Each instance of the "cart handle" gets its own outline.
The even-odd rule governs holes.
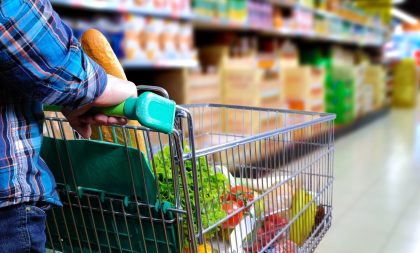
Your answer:
[[[100,112],[109,116],[115,116],[126,117],[131,120],[136,120],[140,122],[140,124],[154,130],[168,134],[172,133],[174,129],[174,122],[175,118],[176,104],[174,101],[155,94],[151,92],[145,92],[136,98],[129,98],[120,104],[108,107],[97,107],[90,109],[94,112]],[[44,111],[60,112],[62,110],[62,106],[48,105],[43,106]]]

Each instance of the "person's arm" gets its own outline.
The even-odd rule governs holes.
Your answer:
[[[65,25],[53,10],[48,0],[2,0],[0,4],[0,81],[4,84],[9,84],[32,100],[38,101],[45,104],[58,105],[65,107],[70,120],[79,117],[92,106],[108,106],[118,104],[130,96],[136,96],[135,88],[132,83],[107,76],[103,69],[84,53],[79,43],[72,33],[71,29]],[[118,123],[110,119],[102,120],[98,123]]]

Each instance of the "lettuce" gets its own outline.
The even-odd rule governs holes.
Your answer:
[[[202,224],[204,229],[214,224],[226,216],[225,212],[222,208],[220,197],[227,189],[227,179],[223,174],[218,172],[216,173],[213,167],[208,161],[206,157],[200,157],[195,160],[197,160],[196,165],[198,176],[198,185],[200,197],[199,196],[202,219]],[[154,161],[156,168],[160,194],[163,201],[168,201],[174,206],[175,202],[174,183],[171,166],[170,148],[167,145],[163,150],[154,156]],[[192,169],[192,164],[191,160],[185,161],[185,166],[187,177],[187,187],[189,192],[190,198],[189,200],[191,204],[193,213],[193,219],[195,226],[197,223],[196,214],[197,210],[194,198],[194,189]],[[182,222],[184,239],[184,246],[189,247],[188,236],[187,221]],[[181,179],[179,175],[179,186],[181,205],[184,209],[186,200],[184,196]],[[210,237],[218,232],[219,227],[207,233],[206,238]],[[189,147],[185,145],[185,152],[190,152]]]

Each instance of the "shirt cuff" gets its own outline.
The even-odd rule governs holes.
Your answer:
[[[93,60],[85,54],[83,55],[86,57],[85,66],[86,74],[86,78],[80,86],[84,87],[86,92],[84,97],[80,101],[74,108],[75,109],[82,107],[93,102],[102,95],[106,87],[108,79],[105,70]]]

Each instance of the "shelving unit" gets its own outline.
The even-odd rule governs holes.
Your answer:
[[[283,1],[285,0],[270,0],[270,1],[273,5],[285,8],[300,8],[311,12],[314,14],[330,19],[336,19],[351,23],[354,25],[364,26],[367,28],[373,29],[374,30],[378,30],[383,32],[387,32],[387,28],[382,26],[370,25],[365,24],[346,19],[334,13],[324,10],[316,9],[297,3],[293,4],[285,2]]]
[[[223,32],[227,34],[234,34],[238,36],[251,36],[261,40],[274,40],[282,42],[289,40],[297,43],[299,47],[320,46],[325,49],[336,45],[356,51],[360,50],[376,54],[380,54],[389,31],[384,27],[370,18],[362,19],[348,15],[327,11],[323,9],[312,8],[302,4],[300,0],[292,3],[282,0],[271,0],[267,1],[273,7],[273,22],[275,15],[274,11],[280,11],[282,20],[281,25],[273,23],[264,27],[252,24],[249,17],[241,22],[236,22],[224,16],[220,18],[199,15],[195,10],[191,0],[191,5],[182,12],[155,9],[150,5],[141,7],[132,0],[50,0],[53,5],[65,11],[76,9],[80,15],[84,11],[91,13],[96,12],[106,16],[138,17],[142,19],[167,20],[185,25],[191,25],[197,41],[197,34],[207,36],[207,32]],[[164,59],[145,61],[147,60],[121,60],[123,67],[134,75],[143,70],[141,80],[146,80],[150,84],[156,83],[163,86],[170,91],[170,95],[179,103],[188,103],[204,95],[209,87],[201,88],[195,87],[192,83],[201,81],[199,72],[204,69],[205,65],[198,54],[196,59]],[[223,83],[225,70],[218,69],[217,63],[210,64],[217,67],[214,78],[220,77],[220,91],[224,90]],[[311,21],[302,27],[300,23],[302,13],[309,16]],[[261,97],[273,97],[275,96],[262,92]],[[195,41],[199,51],[205,46]],[[373,114],[366,114],[363,119],[371,118]],[[351,127],[341,126],[337,128],[354,129]],[[199,96],[190,97],[195,91]],[[254,56],[256,62],[258,57],[258,51]],[[220,101],[214,102],[222,102],[223,97],[221,93]],[[356,20],[366,20],[366,22],[360,22]],[[287,23],[292,17],[292,23]],[[283,87],[281,83],[278,88]],[[321,22],[322,26],[318,26]]]
[[[353,45],[363,47],[381,47],[383,43],[377,42],[373,42],[355,41],[354,39],[341,37],[342,36],[335,36],[320,34],[313,32],[310,33],[306,32],[293,31],[290,29],[273,29],[275,28],[267,29],[256,27],[248,26],[244,24],[236,23],[225,20],[216,20],[208,18],[202,17],[195,17],[193,20],[194,27],[198,30],[228,30],[244,31],[253,32],[259,35],[280,37],[287,38],[297,38],[304,39],[310,41],[315,41],[333,43],[341,44],[346,45]]]
[[[312,32],[294,31],[290,29],[284,29],[266,28],[258,27],[242,23],[233,22],[229,20],[217,19],[195,15],[192,13],[173,13],[161,11],[157,11],[152,8],[142,8],[128,4],[124,4],[124,1],[105,2],[98,0],[89,0],[85,1],[79,0],[50,0],[54,5],[62,7],[73,8],[81,10],[102,11],[114,13],[126,13],[145,16],[150,16],[171,19],[177,19],[186,21],[190,21],[194,24],[194,29],[201,30],[226,30],[247,31],[256,33],[259,35],[264,35],[305,39],[311,41],[334,43],[346,45],[353,45],[363,47],[379,47],[383,44],[382,42],[362,41],[340,36],[334,36]],[[271,0],[274,5],[286,8],[300,8],[311,12],[315,15],[319,15],[328,19],[333,19],[342,22],[347,22],[355,26],[363,27],[364,29],[385,34],[387,32],[386,28],[376,26],[357,23],[349,20],[344,19],[336,14],[327,11],[315,9],[299,4],[289,4],[281,1]],[[148,64],[129,64],[130,68],[134,65],[148,67]],[[172,67],[181,67],[185,64],[176,64]],[[160,64],[152,64],[152,66],[160,67]],[[186,64],[188,68],[192,64]]]
[[[140,61],[132,60],[122,60],[122,64],[125,69],[148,68],[153,68],[151,69],[158,68],[156,69],[175,68],[194,68],[198,66],[198,62],[195,60],[161,60],[153,62]]]
[[[130,14],[151,16],[165,18],[175,19],[188,20],[192,19],[192,13],[172,13],[168,11],[157,11],[152,8],[143,8],[129,4],[124,1],[107,1],[109,2],[98,0],[51,0],[51,3],[56,6],[62,7],[73,8],[81,10],[101,11],[115,13],[126,13]]]

